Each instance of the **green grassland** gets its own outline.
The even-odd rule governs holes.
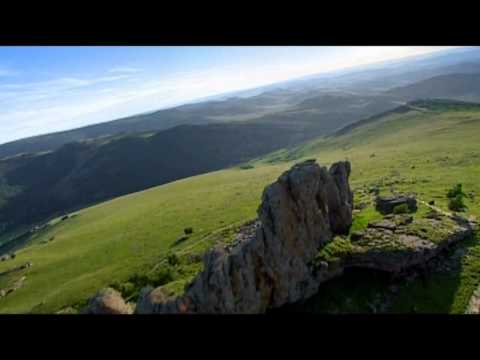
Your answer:
[[[24,286],[0,301],[0,313],[36,312],[54,312],[69,306],[81,306],[98,288],[113,284],[134,301],[139,287],[150,279],[156,286],[165,284],[174,292],[181,291],[185,283],[201,269],[200,255],[217,241],[226,241],[234,235],[236,226],[255,217],[263,189],[294,163],[307,158],[316,158],[321,165],[328,165],[335,161],[347,159],[352,163],[351,185],[355,192],[355,203],[366,202],[368,207],[355,214],[353,230],[363,228],[370,220],[380,217],[372,207],[370,196],[358,190],[378,186],[383,194],[392,190],[414,192],[424,201],[434,200],[437,207],[447,210],[446,192],[453,184],[462,183],[465,193],[475,192],[466,202],[468,209],[464,216],[478,216],[480,212],[480,107],[444,107],[437,105],[399,114],[391,114],[375,122],[361,126],[343,135],[319,139],[289,151],[283,150],[243,166],[193,177],[115,199],[80,211],[65,221],[55,221],[35,237],[27,247],[18,251],[15,259],[0,263],[0,273],[30,261],[34,265],[27,270]],[[420,311],[462,312],[466,301],[480,281],[480,240],[475,238],[468,241],[469,255],[464,258],[460,272],[433,276],[431,289],[413,283],[402,290],[393,309],[408,312],[414,302]],[[363,300],[376,293],[383,280],[365,275],[366,286],[347,285],[356,282],[347,277],[344,282],[335,280],[323,291],[325,302],[316,302],[312,311],[330,311],[332,302],[345,311],[368,311]],[[178,241],[187,226],[195,231],[182,241]],[[338,298],[359,299],[354,305],[342,303]],[[179,260],[169,261],[172,254],[176,254]]]

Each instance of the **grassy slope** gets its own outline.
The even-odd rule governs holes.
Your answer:
[[[467,201],[469,214],[480,215],[480,185],[477,180],[480,176],[480,152],[477,139],[480,132],[480,111],[475,109],[441,111],[438,107],[435,111],[412,111],[405,114],[394,114],[375,124],[368,125],[336,138],[320,139],[289,153],[281,151],[255,163],[255,168],[247,170],[231,169],[194,177],[123,197],[80,211],[77,216],[57,224],[40,234],[31,246],[18,252],[16,259],[0,263],[0,272],[29,261],[35,265],[27,271],[27,279],[23,287],[0,301],[1,312],[48,312],[55,311],[67,305],[82,302],[99,288],[114,281],[125,281],[132,273],[149,270],[168,252],[185,227],[192,226],[195,232],[187,241],[172,249],[187,252],[190,246],[200,247],[210,233],[254,217],[263,188],[294,162],[307,158],[316,157],[322,165],[347,158],[353,163],[352,184],[354,188],[378,183],[382,178],[397,179],[396,190],[416,191],[424,200],[435,199],[437,205],[446,209],[445,190],[460,181],[467,192],[475,191],[477,195],[474,201]],[[460,311],[464,301],[480,281],[480,271],[476,272],[480,259],[479,253],[464,266],[461,274],[441,281],[453,283],[448,288],[449,296],[442,306],[434,308],[440,311]],[[420,302],[429,294],[414,288],[403,297]],[[355,222],[364,222],[376,214],[367,209]],[[443,297],[442,285],[433,290],[438,297]],[[475,250],[480,246],[474,239],[471,245]],[[428,312],[428,302],[423,301]],[[47,242],[54,235],[54,241]]]
[[[177,248],[186,247],[215,230],[243,220],[254,217],[259,198],[265,184],[271,182],[284,166],[251,170],[235,169],[194,177],[123,197],[80,211],[78,215],[55,225],[40,235],[31,246],[17,252],[16,259],[0,263],[0,272],[30,261],[34,264],[29,270],[24,287],[0,301],[0,312],[27,312],[44,300],[42,311],[53,311],[71,303],[83,300],[105,284],[125,279],[134,272],[153,266],[183,232],[183,228],[191,226],[194,230],[193,236]],[[53,236],[55,240],[43,243]]]

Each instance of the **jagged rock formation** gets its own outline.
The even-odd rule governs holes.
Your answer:
[[[280,176],[278,180],[264,190],[261,204],[258,210],[258,220],[251,225],[251,235],[243,238],[234,248],[218,247],[209,252],[204,259],[204,271],[200,273],[186,290],[185,294],[177,298],[167,299],[161,289],[144,289],[137,304],[136,313],[262,313],[268,308],[275,308],[311,296],[318,290],[318,286],[328,278],[334,276],[335,272],[315,269],[311,264],[322,245],[332,240],[334,235],[347,233],[352,221],[353,196],[349,186],[350,164],[346,162],[335,163],[329,170],[316,164],[314,160],[309,160],[295,166]]]
[[[339,275],[348,267],[364,267],[394,273],[398,273],[408,268],[426,263],[446,247],[472,234],[473,224],[463,219],[436,212],[424,218],[414,218],[410,215],[386,215],[382,221],[372,223],[363,231],[354,233],[349,239],[342,236],[348,233],[352,222],[353,196],[348,183],[351,165],[347,162],[336,163],[328,170],[312,161],[307,161],[295,166],[280,176],[278,180],[265,189],[258,212],[258,220],[244,226],[233,243],[225,247],[218,247],[207,253],[204,262],[204,271],[200,273],[181,296],[171,298],[160,288],[144,288],[136,307],[136,313],[261,313],[269,309],[306,299],[316,293],[323,282]],[[406,196],[405,201],[411,207],[410,198]]]
[[[140,314],[147,313],[260,313],[308,298],[318,292],[319,288],[325,281],[342,274],[346,268],[357,267],[369,268],[394,273],[399,273],[409,268],[424,264],[445,248],[472,234],[474,224],[462,218],[435,211],[423,217],[406,214],[398,215],[388,214],[380,221],[371,223],[362,231],[358,231],[347,237],[352,222],[353,196],[349,186],[350,165],[347,161],[333,164],[329,170],[310,160],[294,166],[265,189],[258,212],[258,219],[243,226],[232,244],[215,247],[204,256],[204,269],[186,288],[183,295],[172,296],[161,287],[155,289],[151,287],[142,289],[135,311]],[[95,300],[90,301],[90,313],[113,313],[105,310],[104,297],[100,296],[101,301]],[[116,313],[129,313],[120,295],[115,294],[121,309]]]

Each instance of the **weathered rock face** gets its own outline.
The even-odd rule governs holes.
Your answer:
[[[130,305],[125,302],[120,293],[115,290],[111,288],[107,288],[101,290],[93,297],[89,300],[88,306],[81,313],[88,314],[130,314],[134,312]]]
[[[415,196],[411,195],[399,195],[397,196],[385,197],[377,196],[376,201],[376,209],[383,214],[388,214],[393,213],[395,206],[406,204],[410,212],[416,211],[417,207],[417,202]]]
[[[258,210],[259,220],[249,225],[249,231],[243,231],[250,236],[245,236],[232,248],[215,248],[207,254],[204,260],[204,271],[200,273],[181,297],[170,299],[166,299],[161,289],[144,289],[135,309],[137,313],[257,313],[311,296],[317,291],[320,283],[337,274],[335,270],[324,268],[315,270],[311,263],[322,244],[331,240],[335,234],[347,233],[352,221],[353,196],[348,183],[351,165],[347,162],[336,163],[328,170],[312,161],[307,161],[295,166],[280,176],[278,180],[264,190],[261,204]]]

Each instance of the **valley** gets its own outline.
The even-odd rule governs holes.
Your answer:
[[[63,221],[57,220],[33,237],[28,246],[16,252],[16,258],[0,263],[0,272],[27,262],[34,264],[27,271],[25,282],[20,289],[0,300],[0,311],[8,313],[23,312],[54,312],[72,306],[81,306],[99,288],[113,284],[126,293],[135,294],[135,284],[141,284],[132,274],[147,274],[153,283],[162,284],[178,292],[201,267],[201,260],[188,261],[199,256],[216,242],[223,241],[236,232],[235,228],[254,217],[264,187],[293,164],[307,158],[316,158],[321,165],[328,165],[338,160],[347,159],[352,163],[351,183],[355,203],[366,202],[368,206],[354,215],[353,230],[378,216],[368,196],[360,195],[359,190],[376,186],[381,193],[389,193],[392,187],[398,192],[415,192],[420,200],[435,201],[436,206],[448,210],[446,191],[457,183],[462,183],[465,191],[474,195],[466,200],[468,208],[462,216],[478,217],[480,210],[479,198],[474,196],[480,192],[476,179],[480,174],[480,157],[477,146],[477,135],[480,130],[480,106],[438,101],[425,102],[420,107],[426,111],[410,110],[390,114],[341,134],[323,137],[289,150],[281,150],[248,163],[244,168],[237,167],[188,178],[125,196],[78,211],[75,215]],[[454,273],[436,275],[434,290],[443,302],[441,306],[433,305],[425,298],[429,292],[415,281],[398,294],[399,298],[415,300],[417,308],[425,312],[463,312],[469,298],[480,282],[478,237],[464,244],[468,247],[468,256],[462,259],[463,266]],[[186,227],[193,227],[193,233],[177,244]],[[173,266],[166,260],[173,252],[179,259]],[[410,311],[404,300],[400,311]],[[327,311],[328,307],[319,306],[321,311]],[[361,290],[371,295],[372,290]],[[338,302],[336,311],[342,310]]]

